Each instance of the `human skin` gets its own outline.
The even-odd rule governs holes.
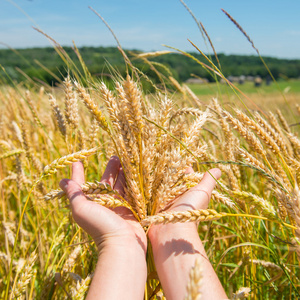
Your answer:
[[[64,179],[60,182],[61,188],[65,191],[70,201],[73,218],[94,240],[99,250],[99,257],[93,279],[86,299],[90,300],[99,299],[143,299],[147,272],[145,255],[147,247],[147,239],[143,229],[135,218],[130,210],[124,207],[119,207],[115,209],[110,209],[88,200],[84,195],[80,187],[84,182],[84,171],[82,163],[78,162],[72,164],[72,180]],[[202,265],[203,275],[201,292],[204,299],[228,299],[207,257],[203,246],[198,235],[196,223],[178,223],[152,226],[149,230],[149,236],[152,246],[156,268],[165,294],[168,300],[184,299],[189,278],[189,272],[198,256]],[[220,169],[209,170],[213,177],[207,172],[199,184],[176,199],[168,211],[207,208],[211,193],[220,174]],[[118,158],[112,156],[100,181],[108,183],[123,196],[124,193],[125,178]],[[186,172],[192,172],[191,167]]]
[[[156,269],[166,297],[169,300],[183,300],[186,294],[186,289],[189,279],[189,271],[194,265],[197,258],[199,259],[203,274],[201,285],[201,291],[202,299],[227,299],[225,292],[207,256],[204,248],[199,236],[196,223],[178,223],[174,224],[163,224],[150,227],[148,235],[151,242]],[[212,192],[216,184],[216,179],[220,179],[221,173],[219,169],[212,169],[206,173],[200,183],[179,197],[167,211],[181,211],[195,209],[207,209]],[[193,172],[191,168],[186,172]]]
[[[135,218],[130,210],[124,207],[119,207],[114,209],[110,209],[88,200],[83,193],[80,185],[84,184],[84,170],[81,162],[77,162],[72,164],[72,179],[62,179],[59,186],[65,191],[70,203],[73,217],[76,223],[92,237],[99,250],[99,257],[89,291],[86,300],[103,299],[108,299],[141,300],[144,296],[144,291],[147,274],[147,269],[145,256],[147,247],[147,239],[143,229]],[[114,156],[109,161],[102,177],[101,182],[105,182],[109,184],[122,195],[124,192],[124,176],[119,159]]]

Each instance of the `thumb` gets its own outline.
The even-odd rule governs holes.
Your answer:
[[[211,169],[205,173],[202,179],[199,184],[194,187],[194,188],[203,190],[204,191],[207,193],[209,198],[211,197],[212,192],[216,185],[217,181],[218,180],[219,180],[221,176],[221,172],[220,169],[216,168],[212,169]]]
[[[62,189],[66,194],[68,199],[69,199],[72,211],[73,217],[76,221],[77,214],[81,211],[80,207],[81,207],[88,201],[85,196],[79,184],[72,180],[68,179],[62,179],[59,184]]]
[[[212,192],[216,185],[217,181],[221,176],[221,171],[217,167],[206,172],[203,177],[199,184],[192,188],[191,190],[203,193],[207,195],[204,197],[200,197],[204,200],[202,200],[201,208],[207,208],[211,197]]]
[[[178,198],[178,199],[172,207],[172,210],[176,210],[205,209],[208,207],[209,201],[213,190],[216,184],[216,180],[220,179],[221,173],[220,169],[214,168],[216,169],[212,169],[205,173],[200,183],[190,189]]]
[[[122,226],[121,222],[124,222],[124,220],[120,219],[113,211],[92,201],[90,201],[85,197],[79,184],[72,180],[68,179],[64,179],[60,181],[60,186],[66,194],[70,202],[72,213],[73,218],[78,225],[84,229],[87,233],[91,235],[97,244],[98,245],[102,235],[108,234],[112,232],[118,232],[118,229]]]

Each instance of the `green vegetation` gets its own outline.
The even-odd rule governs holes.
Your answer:
[[[58,81],[66,76],[67,72],[66,64],[62,60],[57,52],[52,47],[46,48],[39,48],[12,50],[0,50],[0,63],[5,69],[9,77],[18,82],[23,81],[26,75],[35,80],[40,80],[51,85],[55,85]],[[111,66],[123,76],[126,74],[126,70],[123,57],[116,47],[83,47],[79,49],[81,55],[93,77],[109,78],[112,70]],[[215,81],[214,77],[204,69],[188,57],[174,53],[150,59],[154,62],[162,64],[170,70],[173,77],[182,82],[193,76],[205,78],[211,82]],[[266,79],[268,74],[259,57],[255,56],[247,56],[218,54],[218,57],[222,67],[222,73],[226,76],[238,76],[242,75],[259,76]],[[300,60],[292,60],[263,57],[266,63],[276,79],[300,78]],[[134,65],[150,78],[155,84],[159,81],[156,74],[151,68],[150,64],[146,64],[140,59],[135,59],[133,56],[141,52],[137,50],[127,51],[126,52],[132,61]],[[71,47],[65,47],[64,49],[69,56],[76,64],[79,69],[81,68],[77,55]],[[207,63],[201,54],[193,53],[194,57],[203,62]],[[158,65],[157,67],[162,74],[168,75],[166,69]],[[212,61],[217,65],[216,59],[213,56]],[[0,71],[0,75],[3,79],[4,71]]]
[[[203,95],[217,95],[219,87],[221,94],[227,94],[225,93],[233,94],[233,90],[228,87],[228,85],[218,85],[215,83],[211,83],[207,84],[191,84],[187,85],[193,90],[193,92],[200,96]],[[267,85],[263,84],[257,88],[252,82],[246,82],[243,84],[235,84],[235,86],[241,90],[246,94],[257,94],[255,93],[264,94],[270,94],[278,92],[278,90],[275,84]],[[278,85],[281,91],[285,93],[300,93],[300,84],[299,80],[290,79],[292,80],[278,81]]]

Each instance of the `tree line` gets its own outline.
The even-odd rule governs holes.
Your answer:
[[[18,82],[23,81],[27,76],[35,80],[39,80],[51,85],[55,85],[59,78],[62,79],[68,72],[66,65],[54,48],[49,47],[45,48],[32,48],[12,50],[8,49],[0,49],[0,65],[5,68],[0,70],[0,80],[8,83],[12,80]],[[210,81],[216,81],[214,74],[206,69],[189,57],[181,54],[173,53],[149,59],[153,64],[146,63],[144,60],[135,58],[142,51],[134,50],[125,50],[126,53],[132,62],[132,64],[144,73],[155,83],[159,82],[159,78],[154,68],[155,67],[162,75],[171,76],[181,82],[185,81],[193,76],[207,79]],[[109,78],[115,71],[123,76],[126,74],[126,65],[123,57],[119,50],[115,47],[80,47],[79,51],[89,71],[93,76],[103,78]],[[226,77],[243,75],[248,76],[259,76],[265,79],[268,75],[268,71],[264,66],[260,58],[256,56],[232,55],[227,55],[220,53],[217,58],[213,56],[209,58],[222,72]],[[269,57],[263,57],[264,60],[276,79],[300,78],[300,60],[281,59]],[[70,47],[63,48],[80,70],[81,68],[77,53]],[[208,61],[203,55],[196,53],[191,53],[196,59],[205,64],[210,65]]]

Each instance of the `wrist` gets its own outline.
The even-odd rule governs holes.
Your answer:
[[[106,240],[102,243],[96,268],[95,273],[88,295],[87,299],[131,299],[142,299],[143,297],[145,284],[147,277],[147,266],[145,256],[145,252],[142,246],[138,244],[137,239],[129,238],[115,238]],[[116,281],[118,285],[117,290],[115,286]]]
[[[111,251],[118,250],[116,251],[121,251],[124,253],[133,253],[140,252],[145,255],[147,249],[144,245],[136,235],[121,235],[123,236],[118,236],[102,237],[101,241],[96,242],[99,252],[100,253],[107,250]]]
[[[154,243],[159,243],[163,242],[167,240],[174,239],[182,237],[187,237],[195,234],[195,232],[198,236],[197,230],[197,226],[194,222],[191,222],[187,223],[170,223],[166,224],[152,225],[149,229],[148,235],[152,245]]]

